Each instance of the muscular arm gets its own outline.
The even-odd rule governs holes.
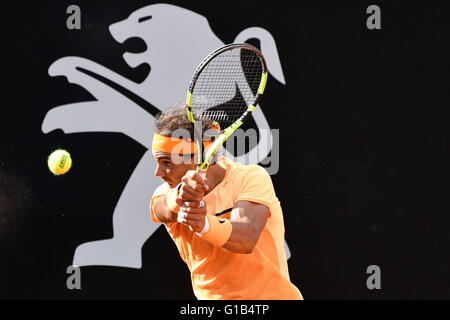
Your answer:
[[[248,254],[252,252],[268,219],[269,213],[268,207],[262,204],[249,201],[238,201],[230,214],[230,220],[232,227],[232,231],[228,240],[222,247],[232,252],[237,253]],[[207,210],[206,205],[200,207],[200,201],[203,199],[204,193],[209,187],[195,171],[189,172],[181,179],[183,183],[179,191],[179,198],[176,199],[178,205],[183,206],[186,213],[183,224],[189,225],[194,232],[200,232],[204,227]],[[165,223],[170,222],[177,222],[178,214],[173,212],[168,208],[167,203],[166,196],[162,196],[155,200],[154,211],[156,218]]]
[[[234,253],[239,253],[248,254],[252,252],[268,219],[269,209],[264,205],[247,201],[238,201],[235,208],[232,211],[230,217],[230,221],[232,225],[232,231],[229,239],[222,247]]]
[[[166,196],[161,196],[155,201],[154,208],[154,212],[156,216],[157,219],[164,223],[172,222],[176,222],[177,220],[177,213],[172,212],[168,207],[166,201]]]

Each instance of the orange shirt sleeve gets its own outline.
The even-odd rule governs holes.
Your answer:
[[[244,170],[236,177],[238,178],[237,185],[239,185],[238,191],[236,197],[236,201],[244,200],[262,204],[269,208],[269,218],[273,210],[273,206],[278,202],[270,175],[267,172],[264,168],[258,165],[250,165],[248,170]]]

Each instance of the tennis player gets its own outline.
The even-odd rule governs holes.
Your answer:
[[[298,288],[290,282],[284,244],[284,225],[282,211],[279,201],[276,196],[270,176],[265,169],[257,165],[243,165],[219,155],[207,169],[206,176],[196,171],[196,144],[192,142],[194,132],[192,123],[188,119],[184,108],[164,112],[158,115],[152,146],[152,152],[157,164],[155,175],[165,182],[155,190],[150,203],[151,218],[154,222],[163,223],[178,249],[181,257],[190,270],[193,289],[196,296],[199,300],[210,299],[302,300],[302,296]],[[173,137],[174,131],[186,130],[192,136],[184,139]],[[203,121],[203,132],[214,127],[211,122]],[[210,142],[205,140],[206,149]]]

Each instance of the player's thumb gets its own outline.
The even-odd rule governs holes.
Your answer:
[[[205,178],[202,185],[203,187],[204,192],[207,192],[209,189],[209,184],[207,179]]]

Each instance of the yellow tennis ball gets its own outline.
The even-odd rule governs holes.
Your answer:
[[[72,160],[70,155],[66,150],[60,149],[56,149],[58,150],[53,151],[48,158],[47,164],[51,172],[56,175],[60,175],[64,174],[70,169],[72,164]]]

